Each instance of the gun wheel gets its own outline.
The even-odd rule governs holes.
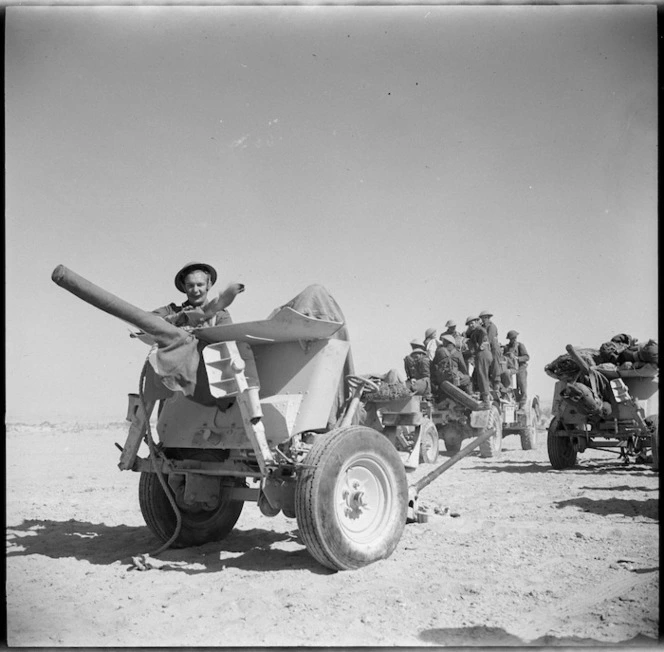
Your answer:
[[[658,446],[659,443],[658,438],[658,415],[654,415],[648,418],[652,424],[651,443],[651,448],[653,471],[659,471]]]
[[[438,432],[434,423],[430,421],[427,421],[420,426],[420,454],[419,461],[422,463],[427,463],[432,464],[436,462],[439,454],[439,439]]]
[[[311,555],[325,567],[335,570],[349,570],[356,569],[389,556],[397,546],[406,523],[408,504],[408,488],[403,462],[392,444],[381,434],[367,427],[351,426],[337,429],[317,438],[305,461],[305,466],[299,473],[295,493],[295,511],[300,534]]]
[[[493,431],[493,435],[488,439],[479,445],[480,457],[487,458],[496,457],[500,453],[502,445],[502,422],[501,415],[496,406],[494,404],[490,409],[489,425],[481,431],[483,433],[489,430]]]
[[[539,400],[537,396],[533,400],[531,405],[528,410],[527,427],[520,433],[520,437],[522,450],[530,450],[535,449],[537,433],[537,426],[539,419],[538,413],[539,409]]]
[[[551,422],[548,429],[547,438],[547,449],[550,462],[553,468],[560,470],[571,468],[576,465],[577,457],[577,452],[574,448],[571,438],[564,436],[559,436],[557,432],[564,429],[562,422],[557,416]]]
[[[178,537],[172,545],[176,548],[201,545],[209,542],[218,541],[226,537],[232,530],[240,516],[244,504],[243,500],[231,500],[228,496],[223,481],[219,477],[219,495],[213,506],[195,505],[188,507],[183,505],[178,495],[173,493],[170,487],[171,494],[175,500],[181,515],[181,527]],[[144,520],[153,533],[163,542],[168,541],[175,531],[177,523],[176,515],[156,473],[148,472],[141,472],[139,484],[139,503]],[[233,479],[234,486],[244,486],[244,479]]]

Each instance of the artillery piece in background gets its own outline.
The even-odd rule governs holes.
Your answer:
[[[647,460],[650,453],[654,470],[658,469],[658,364],[629,365],[627,369],[614,365],[596,365],[591,355],[568,344],[566,354],[545,367],[546,373],[557,380],[554,390],[552,409],[553,417],[548,430],[547,446],[550,463],[554,469],[567,469],[576,466],[578,454],[590,449],[604,450],[618,454],[625,462]]]

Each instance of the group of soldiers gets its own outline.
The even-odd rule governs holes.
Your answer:
[[[500,345],[497,326],[492,321],[493,313],[483,310],[478,316],[469,316],[465,323],[466,329],[460,333],[454,320],[448,320],[440,337],[436,328],[427,328],[423,342],[414,338],[411,342],[411,353],[404,358],[404,365],[408,386],[414,393],[425,396],[431,395],[436,402],[443,400],[442,383],[447,381],[469,394],[478,393],[482,403],[488,407],[493,399],[512,390],[512,375],[516,377],[515,397],[521,407],[525,406],[527,398],[527,367],[529,355],[524,344],[518,340],[519,333],[511,329],[507,334],[508,343]]]

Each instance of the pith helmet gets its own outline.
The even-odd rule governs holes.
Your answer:
[[[442,335],[440,339],[441,339],[441,342],[446,343],[450,343],[456,346],[456,342],[453,336],[449,335]]]
[[[445,325],[445,329],[446,328],[456,327],[456,322],[453,320],[448,320]]]
[[[493,313],[485,310],[485,311],[480,312],[479,317],[492,317],[493,315]]]
[[[189,262],[179,270],[175,277],[175,287],[181,292],[185,292],[184,280],[187,274],[192,271],[199,270],[206,272],[210,274],[210,284],[213,285],[217,279],[217,272],[211,265],[199,262]]]
[[[519,334],[518,332],[514,330],[510,330],[507,334],[507,339],[509,339],[516,338]]]
[[[428,328],[425,332],[425,339],[428,338],[435,337],[437,333],[437,330],[434,328]]]
[[[469,325],[472,321],[477,321],[478,319],[478,317],[473,316],[469,316],[466,318],[465,325]]]

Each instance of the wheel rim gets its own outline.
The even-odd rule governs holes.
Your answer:
[[[436,446],[437,440],[437,432],[434,428],[432,432],[432,426],[428,426],[423,432],[421,442],[422,458],[430,462],[435,461],[437,454]]]
[[[491,412],[491,420],[489,428],[493,430],[493,434],[489,440],[493,451],[497,452],[501,449],[502,435],[502,423],[501,416],[497,409],[493,406]]]
[[[395,498],[386,471],[377,459],[366,454],[346,463],[339,476],[335,488],[335,516],[345,536],[357,543],[369,543],[382,533],[394,505]]]

